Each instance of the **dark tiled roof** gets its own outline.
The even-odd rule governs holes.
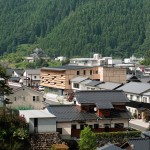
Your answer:
[[[134,101],[130,100],[132,101],[126,103],[126,107],[127,106],[135,108],[139,108],[137,109],[141,108],[145,108],[146,110],[146,108],[150,110],[150,103],[147,103]]]
[[[86,84],[86,86],[95,86],[101,84],[103,82],[98,81],[94,81],[94,80]]]
[[[129,102],[129,101],[126,96],[124,92],[122,91],[117,90],[119,91],[117,91],[107,90],[104,90],[100,91],[79,91],[75,93],[76,100],[80,103],[83,104],[83,103],[94,104],[98,103],[100,106],[100,103],[113,103],[111,102],[116,103],[125,102]]]
[[[22,75],[24,71],[23,69],[14,69],[14,70],[17,74]]]
[[[11,76],[13,72],[13,69],[12,68],[8,68],[6,71],[6,75]]]
[[[99,102],[100,103],[96,103],[96,107],[100,109],[110,109],[114,108],[112,104],[111,103],[107,103]]]
[[[19,82],[20,78],[21,77],[12,77],[8,80],[10,81],[17,82]]]
[[[113,144],[109,144],[102,147],[96,149],[98,150],[122,150],[120,147],[116,146]]]
[[[150,139],[140,138],[138,139],[131,139],[122,146],[120,147],[124,148],[128,148],[126,147],[124,146],[128,144],[131,145],[129,146],[133,145],[134,150],[150,150]]]
[[[66,65],[66,66],[52,67],[43,67],[42,70],[55,70],[59,71],[68,70],[74,70],[88,68],[92,68],[94,67],[86,66],[76,66],[70,65]]]
[[[97,114],[89,113],[79,112],[79,111],[75,105],[52,105],[48,107],[48,110],[53,114],[56,116],[56,120],[60,122],[67,121],[73,121],[77,120],[80,121],[91,120],[95,120],[99,118],[95,115]]]
[[[114,109],[110,110],[110,118],[124,118],[125,119],[132,118],[132,117],[129,111],[125,110],[119,110]]]

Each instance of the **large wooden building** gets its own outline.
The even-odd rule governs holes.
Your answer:
[[[67,90],[71,89],[71,85],[70,80],[76,77],[80,76],[87,77],[93,80],[96,80],[106,82],[125,83],[126,81],[126,69],[122,68],[108,67],[95,66],[97,67],[81,66],[63,66],[59,67],[55,67],[51,68],[46,67],[41,69],[41,81],[40,85],[47,87],[48,91],[62,95],[63,95],[65,90]]]

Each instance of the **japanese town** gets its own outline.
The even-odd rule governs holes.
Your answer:
[[[0,0],[0,150],[150,150],[150,8],[150,1],[146,0],[115,0],[109,1],[105,0],[46,0],[42,1],[38,0]]]

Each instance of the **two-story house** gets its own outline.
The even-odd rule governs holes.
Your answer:
[[[150,120],[150,93],[149,95],[150,91],[150,84],[148,83],[134,82],[130,82],[125,84],[124,85],[117,89],[118,90],[123,90],[126,94],[128,98],[130,101],[131,102],[127,103],[127,107],[128,109],[132,114],[135,118],[142,119]]]
[[[82,130],[86,126],[88,126],[95,132],[124,131],[125,129],[129,127],[129,119],[131,118],[130,114],[126,108],[124,103],[129,102],[129,101],[123,91],[106,91],[102,90],[104,91],[79,91],[75,93],[75,96],[74,105],[51,105],[47,107],[50,113],[54,114],[56,117],[56,129],[58,133],[59,131],[61,135],[69,138],[72,137],[79,137],[81,129]]]
[[[20,81],[22,84],[30,87],[38,87],[40,84],[40,69],[26,69],[23,74],[23,76],[21,80]]]
[[[9,100],[10,104],[7,104],[7,107],[11,107],[11,108],[20,110],[25,109],[42,109],[45,105],[43,103],[43,93],[40,92],[32,89],[28,87],[24,86],[19,86],[9,85],[9,87],[13,89],[11,94],[7,96],[6,96]]]

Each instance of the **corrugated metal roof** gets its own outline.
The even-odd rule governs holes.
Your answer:
[[[139,94],[140,94],[147,91],[148,90],[150,90],[150,84],[146,83],[134,82],[131,82],[127,83],[116,90],[124,90],[122,91],[132,93]]]
[[[101,89],[112,90],[116,88],[122,84],[110,82],[106,82],[98,85],[97,86]]]
[[[92,68],[94,67],[86,66],[78,66],[70,65],[66,65],[66,66],[52,67],[43,67],[42,70],[54,70],[59,71],[72,70],[82,69],[87,68]]]
[[[24,114],[24,116],[27,116],[29,118],[48,118],[57,117],[49,112],[50,111],[44,110],[19,110],[19,114]]]
[[[87,79],[88,79],[88,77],[84,77],[81,76],[71,79],[71,82],[74,82],[79,83]]]
[[[38,74],[36,75],[40,74],[41,69],[28,69],[24,71],[28,74]]]
[[[102,83],[103,82],[97,81],[92,80],[92,81],[86,84],[86,86],[96,86]]]
[[[92,81],[93,80],[88,79],[90,80],[87,80],[83,81],[79,84],[84,85],[85,85]]]

